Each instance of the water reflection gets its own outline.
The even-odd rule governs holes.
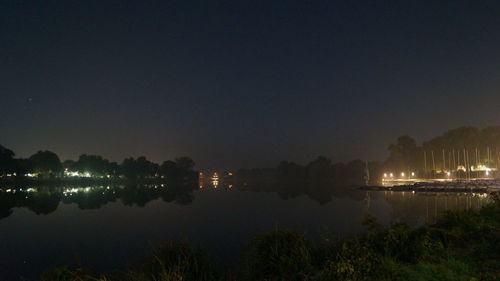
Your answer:
[[[447,211],[454,210],[463,210],[478,209],[491,201],[486,193],[453,193],[437,192],[433,193],[429,192],[404,192],[382,191],[369,191],[366,193],[368,198],[367,209],[371,211],[370,201],[377,200],[383,201],[390,206],[390,217],[392,222],[404,222],[413,225],[417,225],[423,223],[435,223],[440,216]]]
[[[364,206],[364,211],[373,212],[381,208],[374,203],[381,202],[390,208],[390,221],[418,224],[425,222],[433,223],[446,210],[475,209],[482,207],[489,200],[485,194],[467,193],[426,193],[379,191],[362,191],[345,187],[333,187],[319,183],[296,183],[291,185],[286,183],[276,183],[272,185],[236,185],[231,182],[220,180],[215,174],[196,184],[166,184],[99,186],[79,186],[51,187],[47,186],[24,188],[0,187],[0,219],[10,216],[15,208],[25,208],[39,215],[51,214],[62,204],[76,204],[81,210],[98,209],[111,202],[120,202],[126,206],[135,206],[144,207],[149,202],[160,199],[166,202],[184,205],[191,204],[195,198],[194,191],[203,190],[207,192],[211,190],[221,192],[230,190],[234,192],[245,191],[274,193],[284,200],[305,196],[321,205],[331,202],[333,198],[340,200],[344,199],[359,202]]]
[[[69,204],[75,203],[79,209],[98,209],[110,202],[120,201],[124,206],[136,206],[143,207],[149,202],[158,199],[168,202],[184,205],[190,204],[194,199],[192,192],[197,189],[196,184],[152,184],[150,185],[129,185],[107,186],[88,186],[84,187],[78,186],[65,187],[49,186],[42,186],[34,188],[18,188],[8,187],[0,188],[0,219],[7,217],[13,213],[13,208],[26,208],[37,214],[49,214],[55,211],[58,207],[60,203]]]

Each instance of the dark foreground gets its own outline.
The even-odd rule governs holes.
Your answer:
[[[231,268],[223,268],[210,258],[209,253],[184,241],[170,242],[155,251],[150,256],[129,269],[104,275],[91,272],[85,269],[61,267],[49,269],[41,276],[41,280],[92,280],[169,281],[192,280],[200,281],[221,280],[432,280],[438,281],[455,280],[498,280],[500,276],[500,202],[498,194],[493,194],[493,202],[479,210],[455,211],[449,212],[440,218],[437,223],[413,229],[405,224],[395,224],[387,228],[381,227],[371,215],[367,214],[363,223],[366,229],[363,233],[340,239],[328,236],[313,242],[301,234],[282,229],[276,229],[266,234],[255,237],[249,242],[240,264]]]

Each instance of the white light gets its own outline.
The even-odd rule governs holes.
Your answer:
[[[449,172],[447,172],[447,176],[450,176],[452,174]]]
[[[412,177],[416,175],[415,174],[413,171],[411,174]]]
[[[393,177],[393,173],[390,173],[390,177]]]
[[[489,171],[487,170],[486,172],[486,176],[488,176],[489,175]]]
[[[385,179],[387,177],[387,173],[385,173],[383,175]]]
[[[405,175],[405,173],[403,171],[401,174],[401,177],[404,177]]]

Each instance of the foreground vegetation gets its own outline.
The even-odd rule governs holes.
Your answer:
[[[387,228],[381,227],[372,216],[367,214],[363,222],[367,230],[360,234],[344,238],[326,237],[317,241],[310,241],[304,235],[287,230],[278,229],[252,239],[243,255],[241,265],[230,269],[216,265],[206,252],[183,241],[170,243],[160,248],[134,268],[114,274],[102,275],[94,274],[82,269],[73,269],[62,267],[48,270],[42,275],[41,280],[69,281],[112,280],[151,281],[172,281],[191,280],[195,281],[226,280],[312,281],[335,280],[434,280],[438,281],[455,280],[500,280],[500,200],[498,195],[494,195],[493,202],[480,210],[456,211],[447,213],[435,224],[414,229],[404,224],[394,224]]]

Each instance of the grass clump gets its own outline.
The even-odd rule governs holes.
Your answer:
[[[244,258],[243,280],[286,280],[290,281],[299,280],[304,280],[304,276],[311,270],[311,259],[310,248],[306,239],[303,235],[287,230],[277,229],[269,233],[256,237],[251,241]]]
[[[193,247],[186,241],[180,241],[178,242],[170,242],[155,250],[137,269],[129,271],[126,275],[126,280],[137,281],[205,281],[220,280],[220,275],[212,261],[209,258],[205,251],[199,248]]]

